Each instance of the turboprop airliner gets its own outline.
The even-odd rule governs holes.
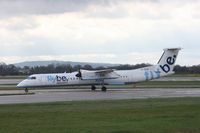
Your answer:
[[[173,69],[178,55],[178,53],[181,48],[166,48],[168,49],[164,49],[164,51],[160,59],[156,65],[151,66],[132,70],[119,70],[109,69],[92,71],[86,70],[80,70],[76,72],[68,73],[59,73],[39,74],[35,74],[31,75],[26,79],[20,82],[16,87],[25,88],[25,92],[28,92],[28,88],[41,87],[62,86],[76,86],[91,85],[91,90],[95,90],[96,89],[96,85],[102,85],[101,89],[102,91],[106,91],[107,89],[105,85],[117,85],[132,84],[159,78],[165,76],[170,75],[174,73]]]

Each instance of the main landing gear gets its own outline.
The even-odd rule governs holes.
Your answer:
[[[28,88],[25,88],[25,92],[27,95],[28,91]]]
[[[94,85],[92,85],[91,88],[92,91],[95,91],[96,90],[96,86]]]
[[[105,92],[107,89],[107,88],[103,85],[101,89],[101,91]],[[94,85],[92,85],[91,88],[92,91],[95,91],[96,90],[96,86]]]
[[[104,86],[102,86],[101,90],[104,92],[106,92],[107,88]]]

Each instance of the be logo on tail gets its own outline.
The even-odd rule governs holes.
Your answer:
[[[166,64],[162,65],[160,65],[160,68],[166,73],[168,73],[169,72],[171,68],[170,69],[170,65],[173,65],[175,63],[176,59],[177,56],[175,54],[172,58],[171,56],[166,59]]]

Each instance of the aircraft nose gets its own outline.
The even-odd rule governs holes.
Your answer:
[[[17,87],[20,88],[21,86],[21,82],[17,84]]]
[[[22,80],[21,82],[17,84],[18,89],[19,88],[24,86],[24,84]]]

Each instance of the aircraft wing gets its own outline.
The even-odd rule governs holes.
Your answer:
[[[114,72],[114,70],[112,69],[107,69],[103,70],[100,70],[94,71],[95,73],[101,75],[105,75],[109,73]]]
[[[115,79],[120,77],[121,76],[116,73],[116,71],[115,73],[113,69],[106,69],[104,70],[98,70],[94,71],[82,70],[79,71],[79,76],[80,76],[82,80],[93,80],[108,79]]]

